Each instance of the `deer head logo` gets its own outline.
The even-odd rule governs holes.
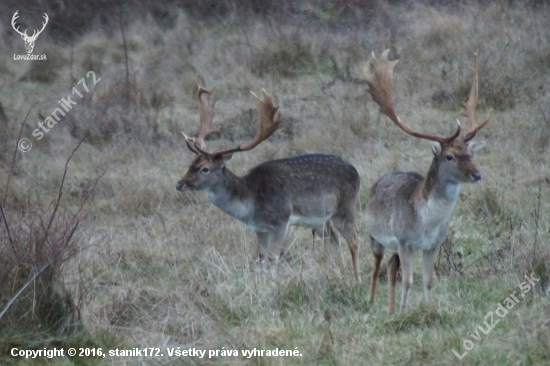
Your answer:
[[[19,26],[16,27],[16,19],[19,18],[18,11],[16,11],[12,18],[11,24],[13,28],[17,33],[21,35],[25,43],[25,47],[28,54],[32,53],[34,48],[35,42],[37,38],[41,33],[44,29],[47,24],[49,19],[46,12],[44,16],[45,22],[41,23],[43,24],[41,31],[34,30],[33,34],[29,37],[27,34],[27,29],[23,32],[19,31]]]

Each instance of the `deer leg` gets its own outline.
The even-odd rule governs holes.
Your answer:
[[[269,237],[269,233],[265,232],[256,232],[258,240],[258,255],[259,265],[263,265],[268,257],[268,249]]]
[[[360,280],[357,263],[358,249],[358,244],[353,215],[347,215],[346,217],[342,218],[338,216],[333,216],[332,221],[334,225],[347,242],[351,255],[352,259],[352,263],[354,274],[355,279],[359,284]]]
[[[371,250],[374,257],[374,268],[371,277],[371,283],[369,299],[370,306],[372,307],[374,304],[375,293],[380,272],[381,267],[381,263],[384,255],[384,247],[380,244],[370,235],[371,243]]]
[[[402,270],[402,285],[403,289],[402,292],[401,305],[400,310],[405,311],[406,309],[409,291],[412,285],[413,281],[413,274],[412,270],[414,255],[412,248],[399,242],[398,249],[399,259],[400,259]]]
[[[389,301],[389,305],[388,312],[392,315],[395,311],[395,292],[397,277],[397,273],[400,267],[400,261],[398,253],[394,253],[390,259],[388,263],[388,281]]]
[[[428,251],[424,251],[423,254],[422,270],[423,276],[424,296],[427,303],[431,303],[431,292],[433,283],[434,265],[436,256],[439,251],[440,244],[435,246],[435,247]]]
[[[323,242],[323,252],[324,258],[326,263],[328,263],[330,259],[335,259],[336,248],[338,247],[338,238],[336,233],[333,229],[329,220],[322,226],[322,231],[318,230],[317,232],[323,232],[322,238]]]
[[[282,252],[284,251],[284,244],[288,229],[288,222],[284,224],[274,228],[268,234],[268,244],[267,249],[269,260],[277,260]]]
[[[280,254],[280,258],[288,262],[289,262],[292,260],[292,256],[290,254],[290,250],[291,242],[285,240],[286,238],[282,241],[284,242],[283,248]],[[286,236],[290,235],[289,234],[289,231],[292,232],[294,228],[289,226]]]

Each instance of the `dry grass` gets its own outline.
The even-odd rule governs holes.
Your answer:
[[[457,364],[451,349],[463,352],[462,344],[492,309],[515,290],[526,273],[534,272],[542,282],[465,356],[467,364],[546,364],[550,353],[548,235],[550,222],[549,75],[550,40],[544,30],[550,28],[547,5],[507,7],[504,1],[485,6],[471,2],[433,7],[416,3],[376,4],[374,17],[359,7],[322,6],[307,2],[299,16],[284,18],[231,15],[205,20],[174,9],[166,23],[145,15],[125,25],[126,59],[119,24],[104,24],[68,45],[39,37],[35,53],[56,54],[55,75],[41,75],[28,63],[10,60],[10,52],[0,55],[1,107],[0,146],[0,172],[6,177],[20,122],[32,102],[42,100],[22,133],[33,141],[32,151],[17,156],[10,199],[21,203],[34,196],[47,206],[57,195],[62,164],[82,134],[91,136],[74,157],[65,184],[66,206],[75,208],[99,172],[108,167],[88,202],[87,214],[95,220],[81,235],[89,250],[78,254],[78,268],[94,279],[82,317],[83,333],[69,336],[54,330],[44,333],[0,336],[1,356],[14,345],[39,348],[53,345],[108,348],[163,347],[165,358],[53,359],[49,364],[193,364],[224,365],[319,364],[323,365],[392,364],[428,365]],[[323,263],[320,242],[312,242],[310,231],[298,228],[289,233],[291,261],[261,271],[255,265],[256,235],[209,203],[202,194],[183,195],[174,188],[192,158],[179,132],[196,133],[198,114],[194,92],[197,73],[210,88],[215,87],[220,134],[208,141],[209,147],[228,146],[249,139],[254,129],[253,103],[247,92],[266,88],[281,106],[285,126],[252,153],[236,154],[227,167],[239,175],[262,161],[308,152],[336,154],[351,162],[359,171],[362,183],[359,211],[364,211],[370,185],[383,173],[396,170],[428,171],[431,156],[428,144],[401,132],[379,113],[364,91],[360,70],[372,52],[391,47],[393,56],[402,58],[395,70],[396,109],[414,128],[433,133],[449,133],[468,89],[474,50],[481,44],[480,115],[494,107],[494,118],[478,137],[489,144],[474,158],[484,177],[479,184],[464,186],[452,218],[454,228],[451,249],[439,260],[433,305],[421,304],[421,270],[415,266],[409,312],[392,316],[386,314],[387,292],[383,282],[373,309],[367,301],[371,261],[368,234],[361,220],[358,225],[361,284],[354,284],[348,250],[343,244],[332,267]],[[166,358],[165,347],[212,349],[300,349],[302,358]],[[41,141],[31,137],[34,129],[91,69],[102,79]],[[23,50],[21,39],[12,34],[0,39],[6,50]]]

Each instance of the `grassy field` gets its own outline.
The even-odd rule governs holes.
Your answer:
[[[12,54],[25,54],[24,42],[10,27],[10,17],[18,9],[16,1],[2,5],[0,71],[0,202],[6,214],[0,217],[0,312],[0,361],[1,365],[397,365],[550,365],[550,7],[539,2],[516,4],[500,1],[485,5],[465,1],[453,6],[442,2],[330,2],[288,1],[268,12],[227,7],[206,16],[205,3],[192,9],[162,2],[157,7],[116,6],[90,17],[82,29],[58,8],[47,9],[51,21],[37,39],[34,54],[47,54],[47,61],[14,61]],[[420,260],[417,255],[408,311],[388,316],[386,280],[383,273],[374,308],[367,304],[372,261],[368,233],[362,218],[358,221],[360,284],[354,282],[347,246],[342,242],[333,266],[323,262],[322,243],[301,227],[289,231],[291,260],[261,270],[256,264],[256,234],[212,205],[202,193],[183,194],[174,188],[194,156],[186,147],[180,131],[194,136],[198,128],[197,74],[214,93],[220,133],[207,141],[209,148],[228,147],[253,138],[257,118],[249,91],[268,90],[283,113],[283,127],[252,152],[236,154],[226,167],[240,176],[263,161],[306,153],[328,153],[340,156],[356,166],[362,180],[358,211],[362,217],[371,186],[380,175],[397,170],[427,173],[432,157],[429,142],[406,135],[381,114],[366,90],[361,69],[372,53],[389,49],[396,60],[394,97],[398,115],[419,131],[448,135],[470,90],[474,51],[481,47],[479,121],[492,107],[494,118],[475,138],[488,144],[473,160],[483,175],[481,182],[463,186],[451,220],[452,228],[437,261],[433,304],[423,304]],[[70,348],[109,349],[159,348],[164,357],[64,357],[28,359],[11,356],[12,349]],[[76,104],[39,140],[33,133],[69,94]],[[38,28],[44,8],[20,8],[22,28]],[[297,350],[300,356],[243,356],[241,350]],[[167,356],[171,350],[205,349],[205,356]],[[20,132],[33,143],[29,152],[15,151]],[[498,307],[514,294],[519,301],[506,313]],[[528,283],[525,274],[539,279],[524,296],[519,295]],[[87,137],[66,165],[67,160],[83,136]]]

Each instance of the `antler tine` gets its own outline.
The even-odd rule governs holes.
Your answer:
[[[203,87],[199,83],[198,88],[198,92],[197,94],[199,103],[200,117],[200,121],[199,134],[193,143],[199,148],[204,149],[206,146],[204,139],[209,135],[218,131],[219,130],[212,127],[212,122],[215,115],[214,110],[215,105],[217,100],[210,102],[210,95],[215,90],[209,91]]]
[[[259,119],[259,124],[257,132],[253,141],[242,149],[242,151],[250,150],[269,137],[274,132],[278,129],[282,121],[282,115],[280,112],[276,120],[274,118],[280,106],[274,106],[272,99],[265,89],[261,89],[265,97],[262,101],[254,92],[250,92],[256,103]]]
[[[31,39],[37,40],[35,39],[42,33],[45,28],[47,24],[49,19],[46,13],[45,14],[43,17],[45,20],[45,22],[42,22],[42,28],[43,29],[39,30],[34,29],[33,32],[32,36],[28,37]],[[25,33],[26,35],[26,30]]]
[[[16,20],[20,17],[18,14],[18,9],[14,14],[12,18],[12,22],[11,23],[13,28],[18,34],[22,35],[26,35],[26,29],[25,32],[21,32],[19,29],[19,26],[16,27]]]
[[[364,71],[367,83],[369,87],[367,91],[371,94],[373,99],[380,107],[380,111],[387,116],[400,128],[405,132],[413,136],[448,144],[458,137],[460,133],[460,124],[458,124],[455,133],[449,137],[444,137],[418,132],[413,130],[407,125],[401,122],[394,109],[392,99],[393,69],[400,60],[391,61],[388,59],[389,49],[387,49],[377,58],[373,51],[372,57],[365,66]],[[374,68],[374,74],[371,73]]]
[[[371,95],[373,99],[380,107],[380,112],[384,114],[399,125],[399,120],[393,107],[392,98],[393,69],[400,60],[389,61],[387,57],[390,50],[386,49],[378,59],[372,51],[372,57],[367,63],[364,68],[364,72],[369,89],[367,90]],[[374,68],[374,74],[370,73]]]
[[[474,73],[474,77],[470,93],[468,100],[464,103],[465,109],[464,111],[460,113],[463,116],[469,118],[470,126],[467,132],[464,136],[464,140],[465,142],[469,141],[475,137],[476,133],[486,125],[489,121],[492,115],[492,108],[488,115],[482,124],[478,126],[476,122],[475,117],[478,102],[479,94],[478,89],[479,89],[478,66],[478,62],[479,48],[475,51]]]
[[[42,17],[45,19],[45,22],[42,22],[42,26],[43,25],[41,30],[40,30],[36,36],[37,36],[42,33],[46,26],[48,22],[49,18],[47,14],[45,13],[46,14]],[[33,35],[34,37],[34,34]]]
[[[274,118],[280,106],[274,106],[271,96],[263,89],[264,98],[262,101],[255,93],[250,92],[255,100],[258,112],[259,120],[258,129],[254,138],[249,144],[243,147],[239,145],[235,148],[215,152],[214,155],[219,156],[229,154],[236,152],[249,151],[271,136],[279,127],[282,122],[282,115],[280,111],[278,116],[275,120]]]
[[[195,139],[188,136],[182,131],[181,132],[185,139],[186,144],[191,151],[196,154],[197,154],[200,152],[196,149],[195,144]]]

